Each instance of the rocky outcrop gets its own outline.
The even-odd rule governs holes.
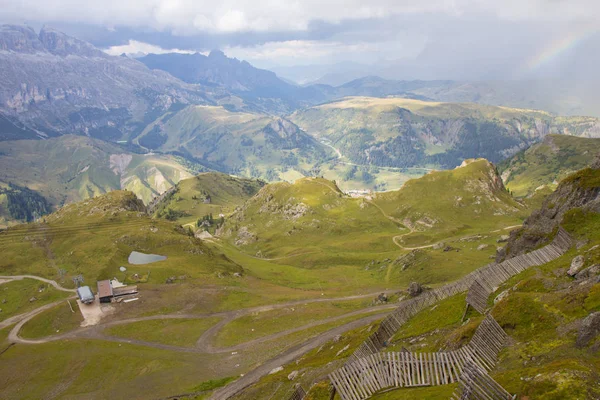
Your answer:
[[[581,269],[584,265],[585,261],[585,258],[581,255],[579,255],[572,260],[570,267],[567,273],[570,276],[575,276]]]
[[[579,348],[587,346],[600,332],[600,312],[596,312],[587,316],[583,321],[579,330],[576,345]]]
[[[551,241],[553,234],[563,220],[565,213],[576,208],[580,208],[586,212],[600,212],[600,171],[597,164],[591,168],[587,168],[568,177],[561,182],[555,192],[550,195],[544,202],[541,209],[535,211],[525,221],[522,228],[511,232],[507,245],[497,253],[497,262],[508,258],[525,253]]]
[[[161,71],[152,71],[138,61],[124,57],[110,56],[90,44],[46,27],[38,33],[26,26],[0,25],[0,116],[25,129],[49,136],[72,133],[116,141],[151,121],[144,121],[144,115],[160,115],[168,110],[174,104],[206,104],[211,102],[204,87],[186,84]],[[17,132],[10,136],[0,134],[0,139],[22,139],[23,133]]]

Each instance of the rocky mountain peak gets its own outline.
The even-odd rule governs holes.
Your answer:
[[[100,57],[105,58],[109,56],[107,55],[92,45],[88,43],[69,36],[61,32],[49,27],[43,27],[40,31],[39,36],[39,40],[42,44],[44,48],[53,54],[61,56],[76,55],[87,57]]]
[[[216,49],[210,52],[208,56],[211,59],[228,59],[228,58],[224,53],[223,51]]]
[[[100,57],[105,58],[110,56],[88,43],[67,35],[50,27],[43,27],[37,35],[32,27],[16,25],[2,25],[0,28],[0,50],[22,53],[30,53],[46,52],[63,57],[69,55],[76,55],[84,57]]]
[[[2,25],[0,28],[0,50],[24,53],[33,53],[41,51],[46,51],[38,36],[31,27],[19,25]]]

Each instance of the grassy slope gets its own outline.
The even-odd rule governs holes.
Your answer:
[[[180,181],[177,185],[177,191],[164,202],[157,207],[157,213],[169,209],[187,214],[177,219],[178,222],[183,224],[194,223],[199,219],[212,213],[215,219],[221,214],[230,215],[236,207],[240,206],[248,199],[258,192],[264,183],[260,181],[235,177],[218,173],[204,173],[194,177]],[[208,195],[211,202],[205,205],[204,201]]]
[[[550,135],[542,142],[531,147],[499,165],[507,188],[517,196],[527,196],[533,194],[538,187],[546,186],[555,187],[556,183],[568,175],[589,165],[595,158],[600,151],[600,139],[581,138],[569,136],[555,135]]]
[[[13,182],[37,191],[56,205],[85,199],[114,190],[128,189],[133,191],[146,202],[158,194],[163,192],[181,180],[192,176],[185,167],[172,156],[150,155],[143,155],[128,153],[115,145],[85,137],[65,135],[58,138],[41,141],[37,140],[10,141],[0,142],[0,182]]]
[[[249,200],[241,211],[232,216],[225,228],[226,233],[236,236],[241,228],[246,227],[249,231],[258,235],[257,241],[244,245],[244,250],[251,254],[261,252],[264,257],[273,258],[298,254],[307,254],[303,258],[309,268],[311,263],[309,253],[327,253],[332,257],[341,252],[388,252],[394,250],[394,244],[385,238],[399,231],[398,226],[385,218],[377,208],[368,204],[364,199],[352,199],[345,196],[334,183],[320,178],[305,178],[293,184],[285,183],[276,183],[263,188],[258,195]]]
[[[440,103],[398,98],[349,97],[296,112],[289,118],[308,133],[318,138],[327,140],[340,150],[347,160],[366,165],[365,152],[370,153],[371,161],[378,165],[394,162],[411,166],[422,166],[426,163],[448,165],[453,164],[457,158],[484,157],[497,161],[514,152],[516,147],[531,143],[547,133],[563,133],[584,136],[594,131],[598,119],[578,117],[556,117],[546,112],[468,103]],[[411,137],[400,146],[393,139]],[[435,154],[439,157],[427,158],[426,156]]]
[[[576,283],[565,273],[575,255],[585,255],[585,267],[600,262],[600,250],[591,248],[600,244],[600,214],[582,215],[576,210],[568,215],[563,226],[580,240],[588,240],[587,244],[579,249],[573,248],[567,254],[548,264],[530,269],[514,277],[501,286],[490,298],[491,313],[510,336],[508,347],[500,353],[499,362],[491,375],[510,392],[524,398],[536,399],[597,398],[600,394],[597,383],[600,372],[600,355],[597,350],[598,338],[582,349],[574,347],[579,324],[589,313],[600,311],[600,284],[591,282],[584,284]],[[471,309],[466,315],[467,323],[462,323],[466,295],[462,294],[445,300],[416,315],[390,341],[389,351],[400,351],[403,347],[415,352],[455,349],[468,342],[483,317]],[[330,342],[289,365],[280,373],[263,378],[258,384],[237,398],[248,399],[262,391],[276,390],[280,393],[291,393],[294,383],[300,383],[307,389],[317,382],[310,390],[309,397],[314,400],[329,400],[327,373],[338,367],[353,350],[372,330],[362,329],[344,334],[339,342]],[[399,389],[375,396],[377,400],[447,399],[455,389],[455,384],[437,387],[413,389]],[[300,371],[299,378],[294,382],[288,381],[287,374],[294,370]],[[494,305],[493,298],[507,290],[509,295]]]
[[[114,336],[167,344],[171,345],[192,347],[203,333],[220,319],[216,318],[203,318],[201,319],[185,319],[163,320],[152,320],[114,326],[106,329],[105,333]]]
[[[387,214],[413,227],[416,232],[402,238],[402,242],[414,246],[433,243],[441,238],[479,231],[488,231],[518,224],[527,212],[521,204],[517,203],[503,187],[493,165],[484,160],[476,160],[463,167],[447,171],[438,171],[408,182],[403,188],[397,191],[378,194],[373,201]]]
[[[5,274],[30,273],[65,282],[66,286],[71,285],[70,276],[82,274],[87,282],[124,275],[119,272],[119,266],[128,265],[127,259],[131,250],[167,255],[168,260],[145,266],[129,266],[128,273],[146,275],[151,271],[151,282],[163,282],[169,276],[187,275],[196,278],[218,272],[239,271],[239,267],[221,255],[219,251],[212,249],[196,240],[176,231],[174,225],[163,221],[151,219],[143,213],[124,210],[137,200],[131,192],[115,191],[100,197],[80,203],[71,204],[44,218],[46,223],[22,225],[11,228],[0,236],[0,243],[3,248],[3,256],[0,262],[0,271]],[[58,274],[63,269],[63,275]]]
[[[131,250],[168,255],[167,261],[140,267],[128,266],[127,274],[151,272],[149,282],[141,284],[140,300],[129,305],[118,304],[116,319],[173,312],[203,313],[324,296],[331,297],[372,292],[388,288],[404,288],[413,280],[432,285],[455,279],[488,262],[494,251],[493,245],[482,251],[476,249],[481,244],[494,244],[501,233],[487,233],[470,241],[449,240],[448,244],[460,252],[429,249],[412,252],[414,257],[395,263],[396,259],[409,253],[393,244],[391,237],[408,232],[402,226],[387,219],[378,208],[363,199],[351,199],[341,194],[331,182],[321,179],[304,179],[293,185],[282,183],[267,186],[244,206],[244,212],[251,222],[250,230],[261,227],[257,242],[242,247],[251,255],[262,249],[266,257],[280,255],[292,257],[270,261],[242,253],[229,243],[203,244],[174,231],[175,225],[167,221],[152,220],[135,212],[118,211],[132,202],[131,194],[117,192],[66,208],[46,221],[49,228],[66,227],[75,222],[95,225],[90,229],[66,236],[47,229],[41,238],[33,238],[32,232],[44,232],[45,227],[37,225],[20,226],[7,232],[27,233],[33,240],[9,242],[0,270],[8,274],[22,272],[35,273],[58,279],[57,267],[67,269],[66,285],[70,275],[81,272],[89,283],[100,277],[124,277],[118,270]],[[228,354],[220,356],[190,355],[95,341],[74,340],[12,349],[4,355],[18,374],[9,378],[0,364],[0,396],[11,397],[28,379],[35,378],[35,384],[27,386],[21,397],[34,398],[54,390],[64,390],[65,395],[99,397],[116,396],[111,387],[119,387],[118,396],[133,398],[162,397],[192,390],[203,382],[247,373],[252,367],[317,333],[360,317],[352,317],[312,328],[255,346],[240,357]],[[298,325],[298,320],[320,319],[339,314],[341,308],[334,305],[321,307],[313,316],[309,306],[296,318],[289,312],[267,313],[239,321],[228,327],[221,338],[226,343],[238,343],[239,337],[230,334],[237,326],[241,333],[259,323],[261,335]],[[176,321],[122,327],[127,337],[139,337],[152,341],[191,344],[201,330],[193,323],[180,325]],[[370,333],[364,329],[304,358],[309,366],[334,358],[341,361],[351,350],[335,355],[348,344],[355,345]],[[287,390],[294,382],[287,381],[287,374],[305,364],[286,366],[285,372],[265,378],[271,387],[258,393],[272,393],[282,380],[286,383],[277,390]],[[293,218],[298,203],[306,204],[311,211],[302,217]],[[172,285],[164,285],[166,277],[183,275],[187,278]],[[54,366],[34,361],[41,354],[58,362]],[[225,273],[242,269],[244,277],[235,278]],[[112,372],[114,358],[120,358],[119,373]],[[269,206],[260,212],[270,194]],[[363,301],[345,303],[360,307]],[[302,379],[314,380],[311,372]],[[207,362],[216,367],[208,371]],[[234,228],[235,219],[228,222]],[[116,224],[106,227],[106,221]]]
[[[138,140],[149,134],[152,129],[159,130],[165,142],[158,147],[162,151],[180,151],[185,152],[209,164],[238,175],[263,178],[268,180],[283,179],[291,170],[303,176],[318,162],[331,157],[331,150],[315,142],[302,132],[299,136],[302,145],[283,148],[268,137],[262,129],[278,119],[267,115],[228,111],[222,107],[206,106],[190,106],[163,121],[157,122],[157,127],[151,126],[142,133]]]
[[[69,297],[69,293],[58,291],[52,286],[36,280],[30,279],[24,279],[22,280],[7,282],[0,285],[0,307],[2,311],[0,314],[0,321],[2,321],[16,315],[25,313],[46,304]],[[4,274],[6,270],[0,269],[0,274]],[[37,299],[30,303],[31,298]]]
[[[55,307],[36,316],[25,324],[20,332],[20,337],[31,339],[35,339],[44,337],[59,333],[64,333],[78,328],[83,321],[83,317],[77,306],[75,301],[71,299],[71,308],[65,301]],[[73,306],[73,311],[70,310]]]

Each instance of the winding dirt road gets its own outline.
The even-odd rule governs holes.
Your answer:
[[[16,275],[14,276],[0,276],[0,279],[13,280],[32,279],[41,281],[47,283],[51,285],[58,290],[62,291],[75,293],[76,289],[65,288],[60,285],[56,281],[37,276],[31,275]]]

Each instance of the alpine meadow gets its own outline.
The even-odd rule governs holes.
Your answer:
[[[511,2],[350,0],[249,2],[242,1],[136,0],[128,2],[0,0],[0,399],[311,400],[469,400],[600,399],[600,76],[600,5],[592,0]]]

